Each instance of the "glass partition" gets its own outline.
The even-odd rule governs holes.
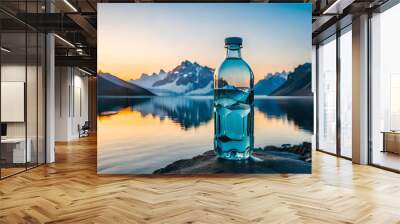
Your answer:
[[[0,88],[1,92],[0,103],[1,138],[0,151],[0,177],[1,179],[39,165],[45,163],[45,60],[46,56],[45,51],[45,35],[37,30],[0,12],[0,45],[1,49],[0,66]],[[32,13],[43,11],[43,1],[32,1],[28,3],[20,1],[18,4],[19,13],[27,12]]]
[[[29,168],[37,165],[37,160],[38,154],[37,150],[38,146],[37,135],[37,121],[38,114],[37,107],[37,95],[38,91],[37,84],[38,69],[37,65],[38,59],[37,52],[38,54],[37,47],[38,37],[36,32],[27,32],[27,73],[26,100],[27,108],[26,106],[27,116],[27,150],[30,151],[30,159],[26,166]]]
[[[27,71],[26,62],[27,58],[26,45],[26,32],[3,33],[1,35],[2,54],[1,59],[1,104],[0,108],[1,112],[1,124],[2,128],[1,147],[1,156],[2,166],[1,175],[4,177],[26,170],[26,162],[31,162],[31,151],[27,150],[26,133],[27,133],[25,104],[26,94],[26,77]]]
[[[45,48],[46,43],[45,34],[41,33],[38,33],[38,53],[37,76],[37,133],[37,151],[38,155],[37,157],[37,161],[39,165],[45,163],[46,155],[45,146],[46,148],[45,141],[45,123],[46,125],[45,116],[45,103],[46,95],[45,97],[46,92],[45,90],[46,86],[45,81],[46,81],[45,76],[46,55]]]

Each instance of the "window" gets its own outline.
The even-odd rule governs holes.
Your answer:
[[[318,149],[321,150],[332,153],[336,153],[336,83],[336,36],[333,36],[319,46],[318,51],[318,100]]]
[[[371,37],[372,45],[371,54],[372,64],[371,79],[370,118],[371,122],[370,129],[370,135],[372,143],[370,153],[371,161],[373,164],[397,170],[400,170],[400,105],[399,101],[400,93],[400,65],[399,61],[400,43],[400,34],[398,31],[398,21],[400,21],[400,6],[399,4],[379,14],[375,14],[371,20]]]
[[[342,30],[340,38],[340,101],[340,151],[340,155],[348,158],[352,158],[352,31],[350,26]]]

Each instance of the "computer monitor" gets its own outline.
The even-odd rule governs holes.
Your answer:
[[[1,123],[1,134],[2,138],[3,136],[7,136],[7,124],[5,123]]]

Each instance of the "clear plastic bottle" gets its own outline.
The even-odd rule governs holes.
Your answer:
[[[216,72],[214,79],[214,125],[215,129],[214,138],[214,150],[219,158],[231,160],[244,160],[249,158],[253,150],[254,140],[253,134],[254,130],[254,112],[253,105],[254,95],[253,91],[254,81],[254,75],[249,65],[241,58],[242,38],[238,37],[229,37],[225,39],[225,46],[227,50],[226,58]]]

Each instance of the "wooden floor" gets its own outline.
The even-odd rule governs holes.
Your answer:
[[[56,163],[38,168],[0,181],[0,223],[173,223],[371,223],[375,224],[400,223],[400,175],[372,167],[353,165],[348,161],[317,152],[313,156],[313,175],[254,175],[207,177],[146,177],[124,176],[97,176],[96,171],[96,138],[86,138],[85,140],[57,145]]]
[[[380,165],[386,167],[397,170],[400,170],[400,155],[398,154],[393,153],[389,152],[383,152],[376,150],[373,155],[373,160],[374,164]]]
[[[26,169],[25,167],[21,168],[10,168],[6,167],[8,168],[1,168],[1,173],[2,177],[1,175],[2,179],[4,177],[10,176],[17,173],[25,171]]]

